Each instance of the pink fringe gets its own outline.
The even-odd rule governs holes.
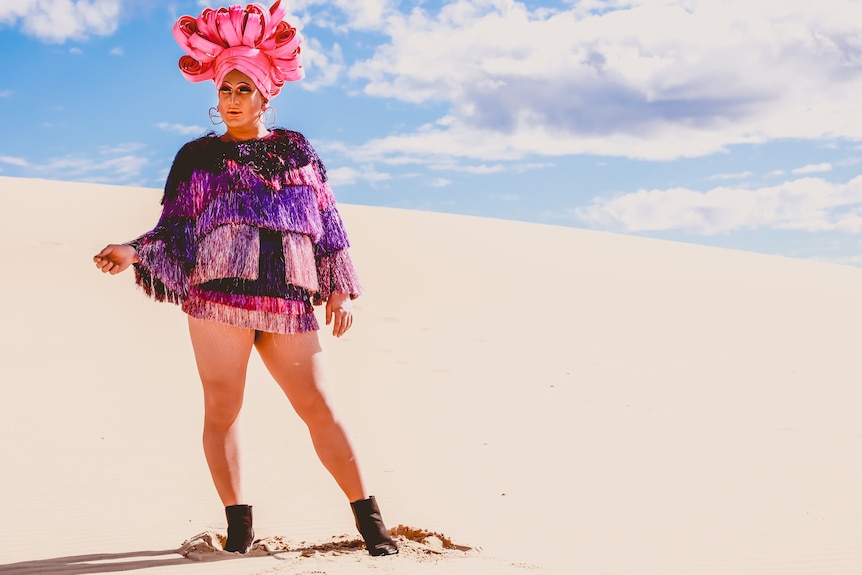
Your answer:
[[[232,294],[208,290],[202,290],[197,287],[192,287],[188,300],[195,300],[206,301],[218,304],[247,310],[251,310],[276,314],[301,315],[313,311],[312,307],[304,301],[265,296],[256,296],[244,294]]]
[[[197,262],[190,279],[191,284],[200,284],[211,280],[229,277],[248,279],[258,279],[260,242],[258,228],[246,225],[223,225],[216,228],[198,240],[197,251]]]
[[[317,267],[320,289],[313,297],[313,305],[320,305],[328,300],[333,292],[350,294],[352,300],[356,298],[362,293],[362,288],[357,274],[347,249],[343,249],[319,258]]]
[[[300,168],[288,170],[285,177],[287,185],[302,186],[309,186],[314,189],[317,202],[317,208],[321,211],[330,206],[336,203],[333,193],[327,181],[322,178],[316,162],[312,162]]]
[[[182,305],[183,311],[193,317],[265,332],[287,334],[301,333],[318,330],[319,325],[313,311],[297,315],[293,315],[238,308],[196,298],[191,298],[184,301]]]
[[[319,286],[314,255],[314,249],[310,236],[286,232],[283,235],[283,248],[285,256],[286,282],[304,288],[312,292],[319,291]]]
[[[136,249],[139,263],[135,265],[137,285],[142,288],[147,295],[159,301],[168,301],[172,303],[179,303],[188,293],[189,286],[187,272],[175,258],[168,255],[164,242],[159,240],[140,243]]]
[[[260,237],[258,227],[281,231],[285,262],[285,282],[308,291],[313,305],[322,305],[335,292],[345,293],[356,299],[363,290],[348,251],[347,236],[335,206],[336,202],[326,177],[325,168],[305,138],[300,133],[276,130],[276,138],[289,138],[300,153],[289,162],[273,162],[263,171],[225,159],[229,166],[219,173],[210,173],[196,157],[197,148],[192,147],[178,155],[163,199],[164,211],[157,228],[134,242],[141,262],[135,266],[137,284],[156,300],[183,304],[183,310],[194,316],[270,332],[293,333],[318,329],[313,313],[298,301],[199,290],[196,285],[223,278],[257,280],[260,272]],[[261,141],[263,158],[270,158],[284,147],[275,139]],[[204,138],[194,145],[209,145],[211,138]],[[170,182],[174,182],[175,193],[169,193]],[[293,167],[304,160],[305,166]]]

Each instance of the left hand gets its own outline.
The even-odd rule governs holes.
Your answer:
[[[109,244],[97,254],[93,258],[96,265],[103,273],[117,274],[125,270],[131,265],[139,262],[135,248],[126,244]]]
[[[352,304],[350,295],[338,292],[333,292],[329,298],[326,305],[326,325],[333,324],[332,336],[339,337],[345,334],[352,325]]]

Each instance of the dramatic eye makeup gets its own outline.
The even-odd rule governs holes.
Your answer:
[[[254,88],[248,84],[242,83],[237,85],[235,89],[237,93],[245,95],[250,94],[254,92]],[[224,83],[219,89],[219,92],[226,95],[230,94],[234,91],[234,87],[228,83]]]

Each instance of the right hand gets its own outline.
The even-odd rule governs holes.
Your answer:
[[[113,275],[123,271],[133,264],[139,262],[135,249],[131,246],[123,244],[109,244],[94,257],[94,261],[97,267],[104,273],[109,273]]]

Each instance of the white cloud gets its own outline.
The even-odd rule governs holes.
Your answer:
[[[828,139],[862,137],[862,124],[847,120],[856,116],[858,94],[862,89],[862,37],[854,23],[862,20],[862,4],[854,0],[758,2],[743,0],[633,0],[626,2],[580,1],[568,10],[531,10],[515,0],[457,0],[434,12],[415,7],[409,14],[384,13],[389,42],[378,47],[372,57],[352,64],[350,77],[365,82],[365,94],[416,103],[442,102],[450,106],[449,124],[395,135],[369,143],[368,151],[394,156],[435,154],[500,160],[525,157],[530,154],[563,155],[587,153],[653,159],[701,156],[723,150],[732,144],[759,143],[778,138]]]
[[[0,156],[0,163],[4,163],[21,167],[26,167],[30,164],[25,159],[8,156]]]
[[[109,35],[116,30],[121,6],[119,0],[2,0],[0,4],[0,24],[19,25],[24,33],[36,37],[45,42],[62,43],[70,39],[84,39],[91,35]]]
[[[0,92],[0,98],[7,98],[12,96],[13,92],[10,90],[3,90],[1,91]]]
[[[350,29],[363,30],[379,30],[385,26],[389,17],[395,12],[398,0],[365,0],[361,1],[351,0],[297,0],[290,3],[290,9],[298,13],[306,13],[300,20],[305,21],[313,18],[315,25],[343,31]],[[338,14],[331,12],[333,7],[337,9]]]
[[[434,180],[429,184],[433,187],[446,187],[452,184],[452,181],[445,178],[438,178]]]
[[[512,145],[518,145],[492,132],[479,132],[453,127],[454,119],[449,115],[436,122],[422,126],[413,134],[397,135],[369,140],[360,146],[350,147],[343,144],[330,144],[357,162],[380,162],[390,165],[420,164],[434,170],[459,172],[477,175],[485,175],[506,172],[522,173],[526,171],[553,167],[553,162],[517,162],[521,156],[534,152],[526,147],[519,147],[517,153],[511,149]],[[485,154],[475,154],[476,149],[483,148],[496,152],[489,156],[496,160],[508,160],[505,162],[474,162],[485,158]]]
[[[473,175],[487,175],[501,173],[507,171],[507,165],[501,163],[497,163],[492,165],[484,164],[463,164],[454,159],[440,162],[436,162],[432,161],[427,164],[428,168],[437,171],[447,171],[465,173]]]
[[[750,171],[743,171],[745,172],[733,173],[727,173],[715,174],[706,178],[712,180],[734,180],[744,179],[752,177],[754,173]]]
[[[360,3],[355,0],[336,0],[334,3],[338,5],[349,17],[349,24],[350,28],[375,30],[384,26],[386,21],[387,16],[393,12],[398,2],[394,0],[364,0]]]
[[[492,200],[502,201],[508,203],[515,202],[520,200],[520,196],[516,194],[510,193],[502,193],[500,194],[489,194],[488,198]]]
[[[829,163],[820,163],[818,164],[809,164],[799,168],[793,169],[790,173],[797,175],[816,173],[831,171],[833,166]]]
[[[330,185],[336,188],[340,186],[352,185],[360,181],[368,182],[372,184],[385,181],[392,180],[391,174],[375,171],[370,168],[359,170],[349,167],[341,167],[334,169],[328,169],[327,174]]]
[[[187,125],[164,122],[156,123],[156,127],[163,131],[185,135],[203,135],[207,130],[203,127],[195,125]]]
[[[831,183],[818,178],[803,178],[785,182],[779,185],[754,189],[719,187],[703,192],[682,188],[662,190],[643,190],[613,198],[595,198],[590,206],[576,208],[571,212],[578,220],[597,227],[628,232],[651,231],[681,231],[702,234],[713,234],[745,229],[769,228],[816,232],[835,231],[856,234],[862,232],[862,175],[842,184]]]
[[[63,177],[71,180],[82,179],[93,182],[108,181],[115,183],[126,183],[137,182],[146,166],[150,164],[149,160],[145,157],[127,153],[123,146],[116,150],[121,155],[106,158],[104,149],[98,158],[83,156],[69,156],[53,159],[45,164],[31,166],[35,172],[56,173],[62,173]]]
[[[20,158],[0,157],[0,161],[29,168],[29,173],[37,175],[45,174],[52,178],[60,173],[63,179],[71,181],[106,182],[129,185],[142,185],[151,178],[149,173],[143,176],[151,162],[148,158],[136,152],[145,148],[144,144],[129,143],[110,147],[101,147],[94,153],[83,152],[79,155],[73,155],[51,158],[41,164],[34,164]]]
[[[783,176],[787,173],[786,172],[785,170],[777,169],[779,170],[774,170],[766,174],[766,177],[778,177]]]
[[[119,177],[129,177],[138,176],[144,167],[149,164],[149,160],[139,156],[129,155],[125,155],[105,161],[102,165],[102,170],[112,172]]]
[[[131,155],[146,148],[146,145],[141,143],[126,143],[109,146],[101,146],[98,152],[104,156],[107,155],[113,156],[124,155]]]
[[[523,173],[527,171],[548,169],[549,168],[555,167],[556,164],[551,162],[534,162],[530,163],[520,163],[509,166],[512,171],[516,173]]]
[[[329,86],[337,83],[345,68],[344,58],[341,47],[336,43],[328,52],[317,39],[310,39],[304,45],[308,48],[303,50],[303,64],[308,76],[299,84],[303,88],[310,91],[314,91],[321,87]]]
[[[121,47],[116,47],[112,49],[109,52],[110,55],[119,56],[123,56],[125,53],[123,48]]]

